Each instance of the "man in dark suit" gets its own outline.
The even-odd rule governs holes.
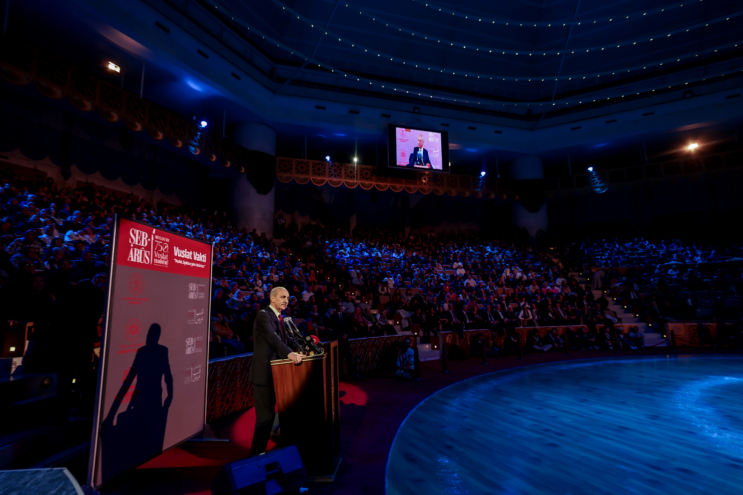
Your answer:
[[[443,310],[440,320],[444,325],[444,329],[450,331],[455,332],[462,338],[463,336],[464,324],[459,318],[456,311],[454,309],[452,304],[449,304],[447,310]]]
[[[490,330],[499,334],[503,334],[504,322],[503,324],[504,317],[501,311],[493,311],[491,305],[488,304],[481,312],[480,317]]]
[[[414,148],[414,151],[410,154],[408,167],[420,167],[431,168],[431,165],[429,157],[428,152],[424,147],[424,139],[423,135],[418,135],[418,146]]]
[[[345,361],[350,378],[359,379],[363,378],[358,372],[355,366],[348,341],[350,331],[352,326],[351,322],[351,318],[344,310],[342,302],[336,302],[336,311],[330,316],[328,325],[331,331],[332,338],[338,341],[338,356],[340,369],[343,370],[341,361]]]
[[[282,311],[287,307],[289,300],[289,292],[282,287],[275,287],[270,294],[270,305],[257,313],[253,329],[254,349],[253,359],[249,379],[253,384],[256,421],[251,450],[251,455],[257,455],[265,451],[270,436],[275,414],[276,399],[270,361],[278,358],[289,359],[296,365],[302,364],[302,356],[292,351],[287,345],[288,335],[283,323]]]

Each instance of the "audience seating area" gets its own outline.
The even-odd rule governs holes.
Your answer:
[[[25,354],[26,371],[52,370],[88,374],[80,379],[80,396],[91,381],[108,269],[111,228],[114,213],[214,243],[211,328],[210,417],[216,418],[252,404],[247,374],[252,348],[252,327],[257,312],[268,304],[271,288],[285,286],[291,295],[287,311],[304,334],[316,334],[322,341],[339,340],[342,369],[349,375],[394,370],[396,350],[407,337],[420,361],[440,360],[442,339],[465,355],[482,354],[481,345],[492,355],[559,350],[551,342],[568,336],[571,348],[588,349],[619,342],[619,347],[631,349],[630,328],[646,339],[645,345],[666,345],[668,329],[678,345],[721,345],[740,348],[740,322],[725,323],[725,332],[717,332],[720,322],[739,318],[743,263],[739,246],[699,246],[678,241],[578,242],[541,251],[524,242],[522,237],[497,239],[474,233],[440,234],[417,232],[409,236],[390,230],[357,228],[351,234],[339,227],[277,223],[274,240],[259,232],[238,231],[224,212],[198,212],[186,206],[152,205],[134,198],[122,198],[92,184],[70,189],[40,175],[0,172],[0,284],[0,321],[4,322],[3,342],[18,341],[17,322],[34,322],[20,344],[2,347],[6,359]],[[697,320],[698,309],[706,306],[715,322],[701,335],[694,324],[674,320]],[[55,357],[60,351],[70,357],[65,362]]]

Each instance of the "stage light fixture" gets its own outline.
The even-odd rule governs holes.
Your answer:
[[[357,157],[354,157],[354,163],[357,163],[358,159]]]
[[[698,143],[692,143],[687,146],[687,150],[692,151],[696,149],[698,149],[699,146]]]
[[[108,69],[118,73],[122,72],[120,66],[117,65],[110,61],[109,60],[107,67]]]
[[[328,156],[325,156],[325,161],[327,162],[331,162],[331,158],[328,154]]]
[[[188,150],[193,154],[198,156],[201,152],[201,143],[200,145],[201,136],[208,124],[208,123],[204,118],[200,119],[194,114],[191,121],[195,123],[195,131],[191,141],[189,143]]]
[[[596,172],[594,166],[591,165],[586,168],[589,173],[589,180],[595,192],[599,194],[606,192],[608,188],[600,174]]]
[[[486,171],[481,171],[481,172],[480,176],[482,177],[486,176]]]

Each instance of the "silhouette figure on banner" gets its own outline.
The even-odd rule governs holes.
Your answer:
[[[102,480],[107,480],[140,463],[146,461],[162,452],[169,409],[173,399],[173,382],[168,355],[168,348],[158,343],[161,335],[161,328],[159,324],[153,324],[149,329],[146,340],[146,345],[138,349],[133,363],[126,376],[116,397],[101,426],[101,472]],[[164,378],[168,397],[163,401],[162,382]],[[123,402],[128,402],[126,409],[116,415]],[[129,393],[136,379],[136,383],[133,392]]]

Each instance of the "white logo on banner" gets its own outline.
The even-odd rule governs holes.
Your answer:
[[[152,239],[152,234],[136,229],[130,229],[129,236],[130,250],[127,259],[130,262],[145,264],[151,264],[152,256],[150,248],[150,243]]]
[[[205,299],[205,295],[206,291],[205,284],[193,283],[189,283],[189,294],[188,299]]]
[[[202,311],[198,311],[195,309],[188,311],[188,324],[192,325],[197,324],[201,324],[204,320],[205,311],[202,307]]]
[[[202,375],[201,370],[201,364],[196,366],[192,366],[186,369],[185,372],[184,381],[186,385],[198,382],[201,378]]]
[[[203,337],[191,337],[186,339],[186,355],[202,352],[203,350]]]
[[[130,229],[129,236],[130,249],[127,257],[127,261],[147,265],[154,265],[167,268],[169,257],[169,238],[155,234],[154,228],[151,233],[142,230],[134,229]]]
[[[169,249],[169,239],[165,237],[154,234],[153,259],[153,265],[164,267],[168,267]]]

